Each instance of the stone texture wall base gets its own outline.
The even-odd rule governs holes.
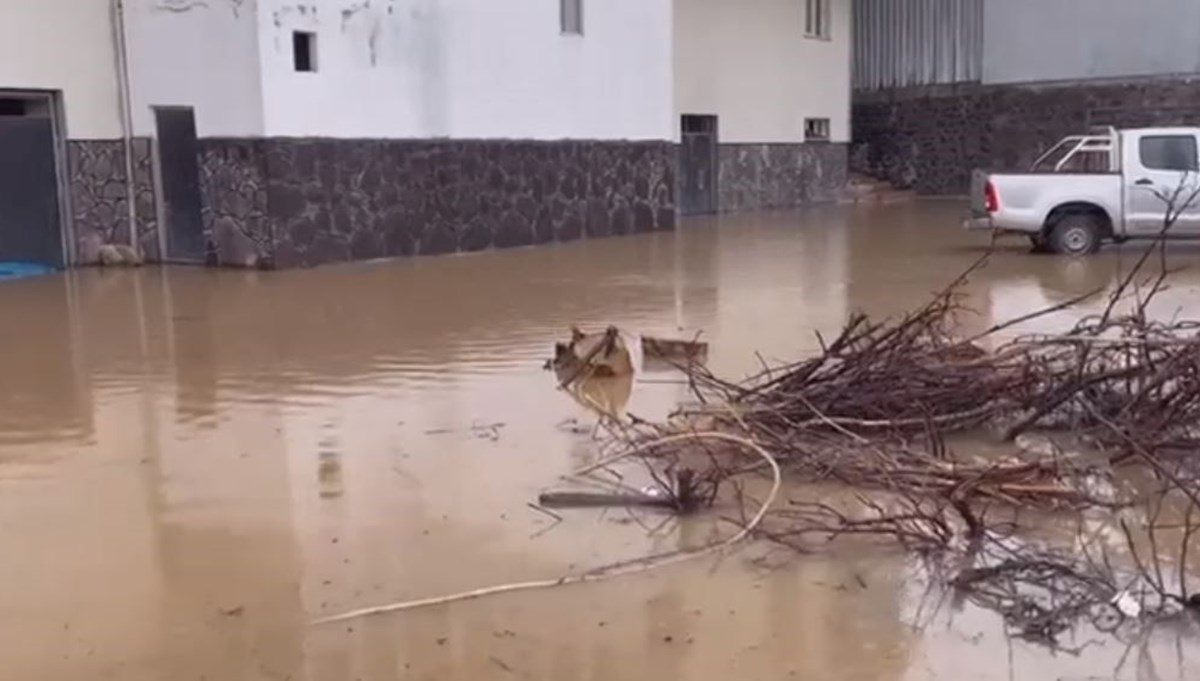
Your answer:
[[[809,204],[837,201],[847,183],[847,145],[836,143],[809,143],[805,144],[720,144],[718,155],[718,205],[721,212],[735,212],[793,208]]]
[[[466,252],[670,229],[675,227],[674,156],[670,143],[611,142],[453,141],[291,139],[242,140],[210,139],[202,142],[201,170],[207,238],[217,263],[240,266],[293,267],[376,258]]]
[[[851,155],[853,170],[884,179],[901,188],[911,188],[922,194],[961,195],[969,191],[970,175],[974,168],[1009,170],[1027,168],[1039,155],[1064,136],[1088,131],[1093,126],[1111,125],[1121,127],[1200,125],[1200,80],[1148,78],[1121,82],[1105,81],[1026,85],[981,86],[967,85],[914,88],[855,94],[852,116],[854,139]]]
[[[122,140],[69,140],[66,146],[69,201],[71,210],[75,255],[73,265],[98,264],[100,246],[107,244],[130,244],[130,227],[124,144]],[[134,140],[134,157],[135,195],[139,240],[146,261],[158,261],[158,226],[151,143],[149,139],[139,138]]]

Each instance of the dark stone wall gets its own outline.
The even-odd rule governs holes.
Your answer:
[[[124,144],[121,140],[69,140],[66,145],[68,187],[75,244],[75,264],[93,264],[98,262],[98,251],[103,244],[130,244]],[[139,237],[144,255],[149,261],[158,259],[158,225],[150,139],[134,139],[134,158],[135,196]]]
[[[274,263],[275,242],[267,201],[266,143],[261,140],[237,139],[201,139],[199,164],[203,221],[210,260],[222,264],[247,267],[271,267]]]
[[[1066,135],[1085,132],[1092,126],[1200,125],[1200,81],[1193,79],[1145,79],[1118,81],[1086,81],[1040,85],[966,85],[911,88],[855,94],[852,117],[853,136],[851,169],[888,180],[899,187],[911,188],[922,194],[963,194],[968,191],[972,169],[1010,170],[1029,166],[1043,151]]]
[[[810,143],[806,144],[720,144],[718,155],[718,207],[723,212],[732,212],[792,208],[806,204],[835,201],[839,198],[847,180],[848,153],[846,145],[831,143]]]
[[[205,202],[205,225],[220,264],[292,267],[374,258],[464,252],[673,229],[675,221],[673,147],[667,142],[560,142],[279,139],[253,140],[204,139],[201,163]]]
[[[674,183],[671,148],[667,143],[582,142],[275,140],[267,142],[268,204],[275,235],[277,265],[285,267],[384,257],[453,253],[673,229],[675,216]]]

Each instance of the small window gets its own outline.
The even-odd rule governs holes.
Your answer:
[[[806,37],[821,39],[828,39],[830,35],[830,13],[829,0],[805,0],[805,33]]]
[[[714,115],[704,115],[684,114],[681,118],[681,132],[684,134],[716,134],[717,130],[717,117]]]
[[[583,0],[560,0],[560,18],[561,30],[563,34],[583,35]]]
[[[804,122],[805,126],[805,141],[828,141],[830,138],[830,120],[827,118],[806,118]]]
[[[1110,171],[1110,154],[1106,151],[1081,150],[1066,160],[1058,172],[1087,174],[1096,173],[1106,173]]]
[[[1185,172],[1190,171],[1197,171],[1199,162],[1196,138],[1190,135],[1143,136],[1138,144],[1141,164],[1147,169]]]
[[[295,31],[293,37],[294,71],[299,72],[313,72],[317,71],[316,52],[316,34],[311,32]]]

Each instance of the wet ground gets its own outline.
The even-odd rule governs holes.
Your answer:
[[[685,221],[679,232],[479,255],[270,273],[200,270],[85,271],[6,282],[0,290],[0,668],[12,679],[239,679],[352,680],[513,678],[612,681],[619,679],[1200,679],[1196,641],[1163,631],[1143,649],[1093,645],[1075,657],[1007,641],[997,616],[965,606],[949,607],[930,619],[899,555],[850,551],[784,560],[753,551],[596,584],[515,594],[333,625],[312,626],[311,619],[359,607],[541,578],[709,539],[709,525],[669,525],[653,534],[621,512],[568,511],[560,525],[526,505],[561,475],[596,456],[586,430],[595,417],[555,388],[541,364],[572,322],[592,328],[611,323],[636,333],[689,337],[702,330],[715,372],[734,378],[757,370],[760,358],[793,358],[818,346],[813,332],[834,333],[852,309],[894,314],[922,302],[983,252],[988,237],[959,230],[962,206],[951,201],[893,207],[817,209],[805,212]],[[1080,262],[1028,254],[1023,242],[1009,241],[968,286],[972,330],[1107,283],[1136,256],[1133,244]],[[662,417],[685,393],[667,375],[643,374],[629,392],[605,395],[643,417]],[[1181,272],[1153,312],[1199,314],[1200,271]],[[1039,329],[1058,329],[1082,312],[1039,321]],[[1200,246],[1172,247],[1180,264],[1200,254]]]

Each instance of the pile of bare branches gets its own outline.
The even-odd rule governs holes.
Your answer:
[[[1200,321],[1155,321],[1147,313],[1148,304],[1168,285],[1165,248],[1161,239],[1146,251],[1110,294],[1100,313],[1085,318],[1066,333],[1000,337],[1014,326],[1100,297],[1100,290],[995,326],[969,339],[954,334],[964,283],[988,258],[983,258],[923,307],[896,320],[878,321],[856,313],[816,357],[764,370],[746,381],[725,381],[699,365],[682,366],[697,402],[664,424],[646,424],[620,432],[618,444],[674,468],[707,460],[706,481],[734,483],[762,468],[740,464],[736,453],[714,451],[712,444],[677,437],[692,430],[728,432],[770,451],[792,483],[836,482],[863,491],[851,511],[795,498],[769,514],[755,533],[791,547],[808,551],[815,536],[828,540],[849,535],[883,537],[922,552],[951,558],[952,569],[941,581],[1000,613],[1020,634],[1047,641],[1084,620],[1105,631],[1107,621],[1200,610],[1200,592],[1189,592],[1186,578],[1193,537],[1200,533],[1200,500],[1196,479],[1200,458]],[[991,522],[989,510],[1058,510],[1161,508],[1169,501],[1180,506],[1174,534],[1175,569],[1164,570],[1161,546],[1138,551],[1138,541],[1164,536],[1158,513],[1134,530],[1122,520],[1124,542],[1120,560],[1077,535],[1073,547],[1043,547],[1017,539],[1015,527]],[[954,433],[997,433],[999,442],[1018,443],[1032,433],[1070,434],[1071,452],[1044,438],[1044,448],[1012,445],[1007,457],[960,458],[946,443]],[[1112,483],[1122,467],[1142,467],[1156,481],[1151,492],[1121,494]],[[672,436],[671,446],[644,447],[648,439]],[[1144,274],[1154,252],[1161,254],[1158,273]]]

